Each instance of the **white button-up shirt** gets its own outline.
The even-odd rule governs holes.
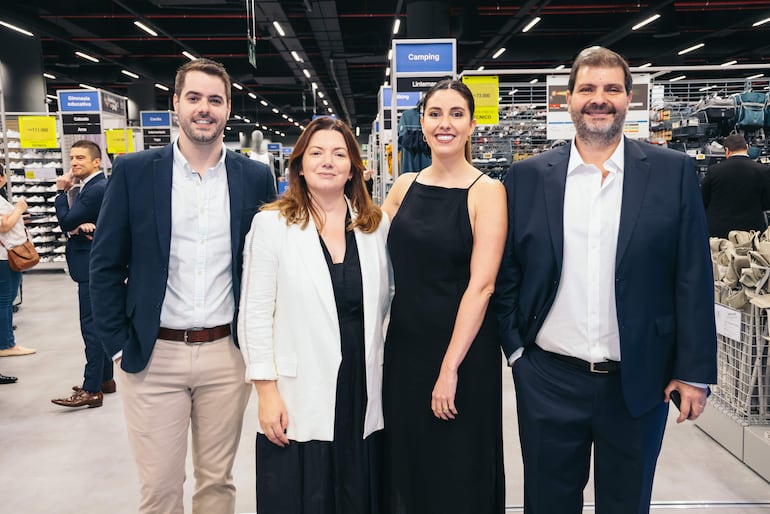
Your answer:
[[[623,190],[624,146],[622,140],[604,166],[608,174],[603,183],[601,169],[583,161],[573,139],[567,173],[563,214],[564,240],[561,278],[554,303],[537,336],[536,343],[547,351],[576,357],[589,362],[600,362],[606,360],[620,361],[620,343],[615,300],[615,261]]]
[[[231,267],[232,263],[230,227],[230,209],[228,183],[225,162],[226,151],[223,144],[221,157],[215,166],[207,170],[202,177],[191,167],[179,149],[177,140],[173,148],[173,168],[171,202],[171,240],[167,287],[160,318],[161,326],[173,329],[182,329],[212,327],[232,323],[235,303],[233,296]]]

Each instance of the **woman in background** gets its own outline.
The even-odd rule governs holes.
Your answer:
[[[240,345],[247,368],[247,379],[254,383],[258,394],[259,427],[257,437],[257,507],[259,512],[289,514],[377,514],[379,501],[382,415],[381,392],[384,325],[391,297],[391,281],[386,246],[388,222],[366,191],[363,178],[364,166],[352,131],[342,122],[325,116],[309,123],[297,142],[289,162],[289,187],[280,199],[266,206],[255,216],[245,245],[243,283],[238,330]]]
[[[475,127],[473,93],[461,81],[443,80],[426,93],[421,121],[423,135],[431,150],[432,164],[418,173],[405,173],[396,180],[382,208],[393,221],[388,241],[396,285],[385,349],[383,396],[386,432],[386,500],[390,502],[387,513],[402,514],[461,513],[502,514],[504,507],[504,481],[502,435],[501,357],[495,316],[487,311],[503,251],[507,228],[506,194],[501,183],[484,175],[470,164],[470,139]]]
[[[13,329],[13,303],[18,293],[21,280],[21,273],[9,269],[7,249],[24,243],[27,237],[22,216],[27,209],[27,203],[23,198],[18,200],[15,205],[10,203],[5,196],[0,194],[0,244],[0,287],[0,357],[18,356],[34,354],[37,350],[16,344]],[[8,178],[2,165],[0,165],[0,189],[6,186]],[[0,374],[0,383],[12,383],[17,381],[16,377],[7,377]]]

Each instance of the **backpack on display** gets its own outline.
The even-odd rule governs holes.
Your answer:
[[[763,93],[753,92],[745,92],[732,95],[735,107],[735,129],[740,130],[755,130],[763,127],[765,123],[765,110],[767,106],[767,95]]]
[[[695,106],[694,111],[702,123],[711,123],[720,122],[732,119],[735,114],[735,104],[732,98],[725,98],[714,95],[702,100]]]

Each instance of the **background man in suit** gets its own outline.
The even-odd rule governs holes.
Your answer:
[[[509,233],[496,291],[504,350],[513,368],[524,469],[525,513],[581,513],[593,446],[596,512],[637,513],[648,512],[655,464],[660,450],[670,395],[675,389],[682,396],[678,422],[699,417],[706,405],[707,384],[716,381],[716,344],[713,309],[713,287],[705,221],[694,167],[688,155],[623,138],[622,131],[631,98],[632,77],[627,64],[618,54],[596,46],[581,52],[572,66],[567,103],[577,134],[571,144],[513,164],[505,180],[509,209]]]
[[[70,397],[51,400],[55,404],[68,407],[100,407],[103,402],[103,393],[113,393],[117,389],[113,377],[113,365],[111,357],[107,355],[95,329],[89,290],[89,263],[93,236],[107,181],[100,169],[101,159],[101,148],[93,141],[81,140],[73,144],[70,151],[71,170],[57,179],[57,195],[55,199],[55,208],[60,227],[67,236],[66,255],[70,276],[78,285],[78,294],[81,332],[85,346],[86,361],[82,386],[77,385],[72,388],[74,392]],[[80,189],[70,206],[67,193],[79,182]]]
[[[763,211],[770,209],[770,168],[753,160],[748,157],[748,146],[742,134],[730,134],[723,142],[727,159],[709,168],[701,186],[701,192],[706,212],[706,217],[710,236],[726,238],[730,230],[754,230],[763,231],[767,226],[764,219]]]
[[[173,102],[182,131],[172,145],[121,157],[115,161],[94,241],[91,264],[91,290],[97,329],[109,354],[115,356],[123,372],[119,373],[130,442],[138,468],[141,490],[140,513],[182,513],[188,430],[191,426],[195,483],[193,513],[233,513],[236,499],[231,469],[239,441],[245,407],[251,388],[244,380],[245,367],[232,332],[237,315],[244,239],[258,206],[276,196],[272,178],[265,165],[225,149],[222,137],[230,111],[231,81],[223,65],[207,59],[197,59],[182,66],[177,72]]]

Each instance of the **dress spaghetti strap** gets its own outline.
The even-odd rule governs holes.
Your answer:
[[[472,183],[468,186],[467,190],[470,190],[480,178],[484,176],[484,173],[481,173],[476,177]]]

